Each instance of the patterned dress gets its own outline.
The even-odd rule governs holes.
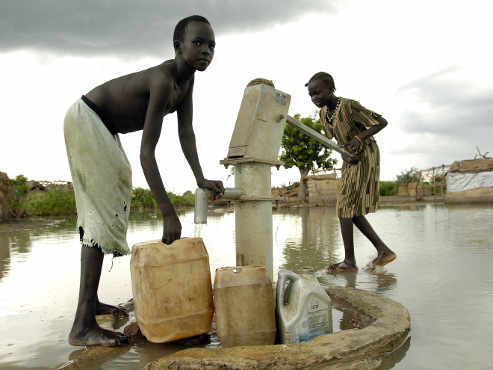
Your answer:
[[[360,155],[360,161],[356,164],[351,164],[344,162],[342,168],[342,176],[339,182],[337,204],[337,215],[341,218],[350,218],[376,211],[379,195],[379,186],[380,160],[379,149],[374,137],[369,137],[364,140],[364,145]],[[326,135],[329,139],[335,138],[339,145],[346,144],[352,140],[355,136],[370,127],[379,124],[375,118],[380,115],[365,108],[359,102],[341,97],[341,101],[336,109],[332,122],[329,122],[328,109],[325,105],[320,111],[320,118]]]

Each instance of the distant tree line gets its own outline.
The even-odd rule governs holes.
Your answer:
[[[10,217],[15,218],[31,216],[51,216],[76,215],[75,196],[73,190],[69,189],[61,190],[37,190],[29,191],[28,180],[24,175],[19,175],[14,179],[10,179],[11,191],[9,201],[9,213]],[[158,210],[156,202],[152,193],[149,189],[138,188],[132,190],[131,214],[136,212]],[[194,203],[194,196],[191,191],[187,191],[180,195],[175,194],[172,192],[167,192],[168,196],[173,205],[177,208],[193,207]]]

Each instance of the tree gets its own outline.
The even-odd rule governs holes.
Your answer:
[[[306,200],[306,191],[304,181],[309,172],[315,169],[321,169],[328,170],[333,168],[337,161],[336,159],[330,157],[332,150],[324,146],[316,140],[311,138],[299,130],[288,124],[285,128],[281,144],[283,151],[280,158],[284,163],[284,167],[289,169],[295,166],[300,170],[300,176],[299,199]],[[322,126],[319,120],[314,121],[311,117],[300,118],[299,114],[293,116],[301,122],[320,133],[322,133]]]
[[[402,172],[398,175],[396,177],[396,182],[399,183],[403,184],[407,184],[415,182],[420,182],[421,178],[421,175],[417,168],[411,167],[410,169]]]

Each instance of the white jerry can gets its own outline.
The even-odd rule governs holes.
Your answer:
[[[320,285],[315,276],[308,274],[303,274],[299,275],[293,272],[285,270],[280,270],[278,274],[277,291],[277,314],[280,342],[284,344],[296,343],[300,342],[307,341],[317,336],[333,332],[332,323],[332,307],[330,298],[325,291]]]

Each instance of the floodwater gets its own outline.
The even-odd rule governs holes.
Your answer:
[[[358,272],[334,276],[323,273],[328,264],[339,261],[344,255],[338,222],[333,208],[314,208],[275,212],[273,217],[275,274],[280,267],[297,272],[308,266],[314,269],[322,284],[334,284],[368,290],[402,303],[410,312],[412,324],[409,337],[399,349],[385,358],[382,369],[493,369],[491,353],[493,345],[493,206],[449,206],[428,204],[420,206],[385,207],[367,217],[381,237],[398,255],[398,259],[377,272],[364,268],[376,254],[370,243],[355,229],[356,258],[360,268]],[[0,369],[52,369],[75,357],[80,349],[67,345],[67,335],[72,323],[77,300],[79,281],[79,243],[73,220],[38,220],[0,225]],[[184,237],[200,233],[209,252],[212,275],[217,267],[234,265],[234,213],[209,214],[208,224],[199,229],[193,224],[193,211],[181,215]],[[99,294],[102,301],[112,304],[126,303],[131,296],[129,256],[113,259],[107,257],[104,262]],[[136,369],[170,351],[185,348],[178,345],[154,345],[140,343],[127,347],[105,359],[91,364],[90,368],[111,369]],[[153,215],[135,217],[131,222],[128,234],[129,244],[160,238],[162,222]],[[349,318],[343,312],[334,310],[334,330],[347,327]]]

